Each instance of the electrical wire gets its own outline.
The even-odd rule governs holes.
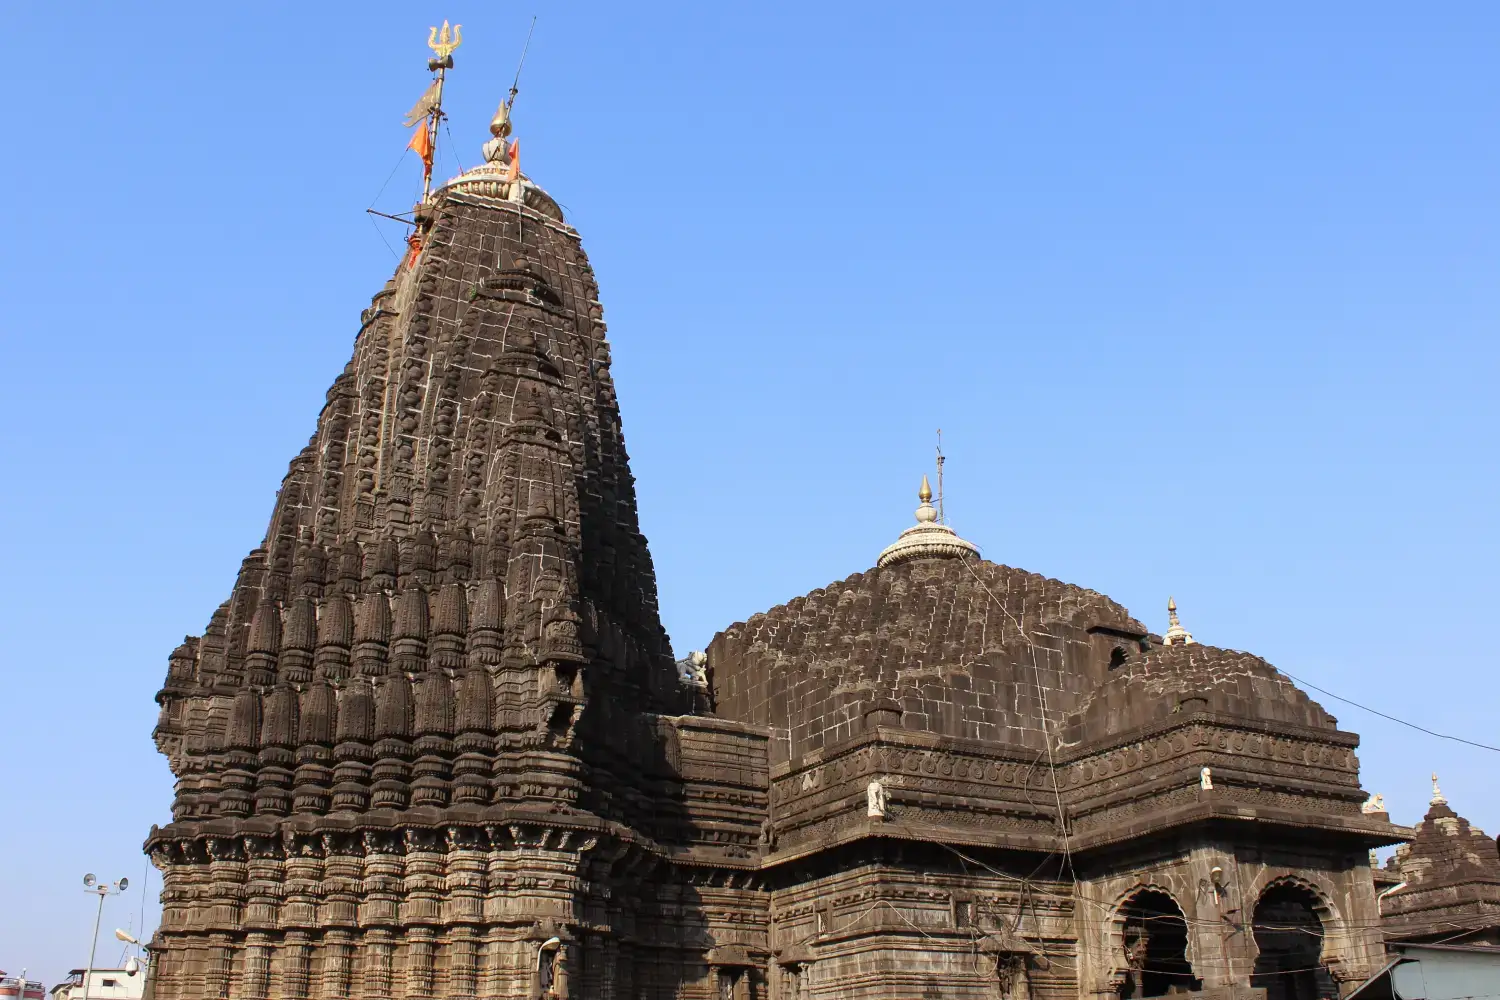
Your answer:
[[[369,216],[372,225],[376,230],[382,241],[395,258],[399,260],[400,256],[393,248],[375,220],[374,216]]]
[[[400,168],[405,159],[406,149],[403,150],[385,181],[370,202],[370,207],[373,207],[388,186],[395,174]]]
[[[1500,747],[1493,746],[1464,738],[1436,731],[1402,719],[1347,698],[1293,675],[1285,670],[1279,671],[1296,683],[1364,711],[1431,736],[1494,752],[1500,753]]]
[[[1038,698],[1043,734],[1057,809],[1057,819],[1062,839],[1064,859],[1076,890],[1078,881],[1073,863],[1067,817],[1061,796],[1053,748],[1053,743],[1047,711],[1046,697],[1036,657],[1036,647],[1029,634],[1022,624],[995,596],[987,584],[974,568],[971,560],[965,559],[961,562],[979,584],[992,604],[1011,620],[1023,640],[1028,644]]]
[[[1500,747],[1434,730],[1371,707],[1338,694],[1332,691],[1305,680],[1281,668],[1272,667],[1296,683],[1363,711],[1430,736],[1493,752],[1500,753]],[[974,573],[969,560],[965,560],[965,565]]]
[[[447,145],[449,154],[457,165],[459,174],[463,174],[465,170],[457,153],[457,146],[453,138],[445,115],[444,117],[443,127],[449,141]]]
[[[934,842],[963,860],[1005,880],[1017,883],[1031,893],[1073,903],[1085,903],[1113,917],[1119,914],[1119,906],[1082,895],[1076,897],[1063,892],[1059,892],[1025,878],[1001,871],[963,853],[950,845]],[[1159,916],[1143,915],[1133,918],[1146,921],[1178,922],[1198,926],[1222,926],[1226,918],[1222,917],[1218,920],[1206,920],[1188,917],[1184,914],[1174,915],[1167,914]],[[1255,920],[1248,923],[1230,922],[1234,927],[1275,931],[1301,930],[1297,925]],[[1389,925],[1384,921],[1356,921],[1340,918],[1337,925],[1338,929],[1362,929],[1383,928]]]

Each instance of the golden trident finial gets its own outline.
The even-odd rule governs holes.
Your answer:
[[[430,35],[427,45],[435,53],[437,61],[445,61],[461,43],[461,25],[453,25],[450,33],[449,21],[444,20],[441,29],[434,27],[430,27]]]

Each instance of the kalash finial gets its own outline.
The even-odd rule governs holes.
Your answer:
[[[918,495],[921,503],[915,513],[917,524],[905,530],[896,541],[882,551],[877,561],[877,567],[882,568],[897,563],[915,559],[936,558],[966,558],[978,554],[978,548],[973,543],[961,538],[947,525],[937,523],[938,513],[931,503],[933,494],[928,478],[924,473]]]
[[[1174,598],[1169,596],[1168,606],[1169,618],[1169,626],[1163,637],[1163,643],[1168,646],[1177,644],[1186,645],[1196,644],[1191,634],[1182,627],[1178,614]]]
[[[1437,773],[1431,775],[1432,788],[1433,792],[1430,804],[1435,806],[1447,804],[1447,800],[1440,789]]]
[[[521,175],[519,163],[519,141],[511,138],[513,131],[512,112],[518,92],[519,81],[531,37],[529,31],[512,86],[492,117],[489,128],[491,138],[482,147],[483,162],[448,183],[447,188],[452,191],[469,193],[521,203],[561,219],[561,212],[549,198]],[[536,18],[531,25],[534,32]]]

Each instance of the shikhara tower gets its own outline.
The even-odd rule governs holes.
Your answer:
[[[503,105],[481,165],[440,187],[417,208],[414,249],[361,317],[351,360],[329,391],[310,443],[290,462],[263,543],[245,559],[228,600],[171,655],[155,738],[177,778],[171,825],[152,831],[147,847],[165,879],[152,989],[156,997],[525,996],[538,976],[563,985],[585,951],[581,928],[617,925],[637,907],[673,904],[629,887],[668,856],[659,840],[680,840],[684,807],[697,794],[669,760],[683,733],[664,720],[691,710],[701,694],[680,684],[658,613],[652,559],[639,530],[597,284],[579,239],[554,200],[517,169]],[[736,798],[709,839],[745,858],[759,833],[753,820],[735,820]],[[749,804],[764,803],[764,774],[747,778]],[[633,944],[613,938],[608,954],[628,954]]]
[[[146,841],[165,882],[148,988],[154,1000],[345,1000],[562,997],[608,1000],[1109,1000],[1187,992],[1307,1000],[1345,993],[1380,966],[1387,927],[1444,935],[1470,901],[1490,905],[1498,860],[1484,856],[1485,839],[1436,802],[1380,912],[1369,849],[1408,838],[1360,787],[1355,737],[1263,659],[1194,640],[1171,602],[1164,636],[1097,592],[987,561],[943,519],[924,480],[915,522],[875,556],[875,566],[723,630],[704,653],[675,664],[659,618],[651,557],[638,525],[597,286],[578,237],[553,199],[518,169],[507,100],[493,121],[482,164],[434,190],[417,208],[411,251],[362,317],[349,364],[331,388],[310,444],[290,462],[264,541],[245,559],[229,599],[170,657],[156,737],[178,780],[171,821]],[[411,147],[430,159],[442,91],[438,80],[412,114],[426,123]],[[435,38],[435,74],[449,67],[458,32]]]

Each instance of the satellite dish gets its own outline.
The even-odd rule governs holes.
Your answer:
[[[119,891],[123,891],[127,889],[129,883],[128,878],[121,878],[117,883]]]
[[[82,880],[86,888],[93,888],[97,883],[97,877],[92,873],[87,873]]]

